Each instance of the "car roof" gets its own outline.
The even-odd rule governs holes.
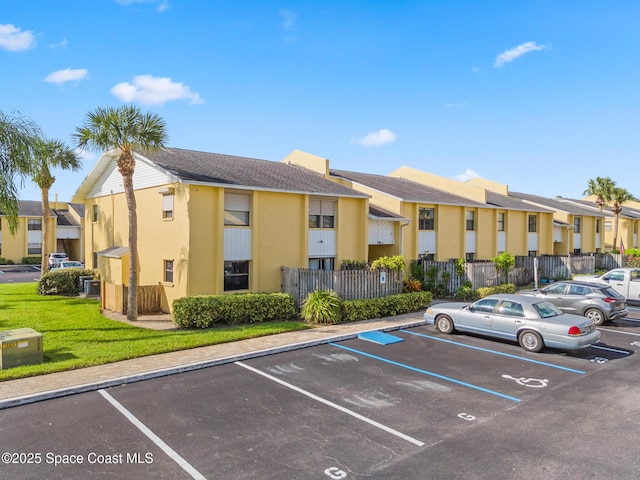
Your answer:
[[[562,281],[555,282],[557,283],[573,285],[576,285],[588,287],[599,289],[611,288],[610,285],[581,281],[573,280],[566,280]]]
[[[492,294],[494,295],[489,295],[479,300],[490,299],[507,300],[522,303],[535,304],[544,301],[536,297],[528,296],[513,294]]]

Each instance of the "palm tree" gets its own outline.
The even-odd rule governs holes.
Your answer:
[[[602,215],[604,205],[610,202],[613,188],[615,188],[615,182],[608,177],[596,177],[596,180],[590,179],[589,181],[587,190],[582,194],[591,196],[592,195],[596,196],[595,202],[598,206]]]
[[[14,181],[17,175],[23,178],[29,167],[33,143],[40,133],[40,129],[34,122],[19,115],[7,115],[0,111],[0,207],[8,222],[10,233],[15,233],[18,228],[18,191]]]
[[[625,189],[617,187],[614,187],[611,192],[610,203],[611,201],[611,209],[614,216],[614,226],[613,249],[617,248],[617,241],[618,229],[619,215],[621,212],[623,203],[627,201],[633,201],[637,199],[629,192]]]
[[[73,136],[77,147],[101,151],[117,150],[118,156],[116,160],[119,171],[123,178],[124,189],[129,215],[128,221],[129,231],[129,253],[130,257],[129,284],[127,303],[127,318],[132,321],[137,320],[137,279],[138,263],[137,240],[137,217],[133,181],[135,166],[134,152],[152,152],[162,149],[167,139],[165,120],[156,114],[143,113],[135,106],[123,106],[118,108],[111,107],[105,108],[98,108],[93,112],[88,113],[83,126],[78,128]]]
[[[43,218],[43,225],[42,229],[43,241],[41,270],[43,274],[47,272],[49,267],[48,260],[48,256],[50,252],[49,239],[49,220],[50,216],[49,197],[49,190],[55,181],[55,177],[51,173],[51,168],[61,168],[67,170],[77,170],[81,167],[80,162],[75,153],[63,143],[57,140],[49,140],[38,138],[35,142],[33,148],[33,154],[28,172],[41,191]]]

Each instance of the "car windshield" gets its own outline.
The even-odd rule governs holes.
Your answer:
[[[534,307],[542,319],[543,318],[548,318],[558,316],[563,314],[562,310],[553,304],[549,302],[543,301],[545,302],[540,302],[533,304]]]

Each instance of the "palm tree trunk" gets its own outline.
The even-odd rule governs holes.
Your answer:
[[[123,181],[129,214],[128,218],[129,222],[129,257],[130,261],[129,272],[129,283],[127,303],[127,319],[131,321],[137,320],[137,275],[138,263],[137,240],[137,220],[136,203],[133,185],[133,174],[123,175]]]
[[[42,233],[42,243],[41,252],[42,256],[41,263],[41,274],[43,275],[47,273],[49,268],[48,257],[50,252],[49,243],[49,231],[50,209],[48,196],[49,190],[48,188],[41,188],[41,197],[43,218]]]

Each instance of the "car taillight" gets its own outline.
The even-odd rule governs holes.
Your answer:
[[[606,303],[614,303],[618,300],[616,298],[612,297],[607,297],[603,299]]]
[[[568,331],[568,335],[580,335],[581,333],[581,329],[576,326],[571,326]]]

